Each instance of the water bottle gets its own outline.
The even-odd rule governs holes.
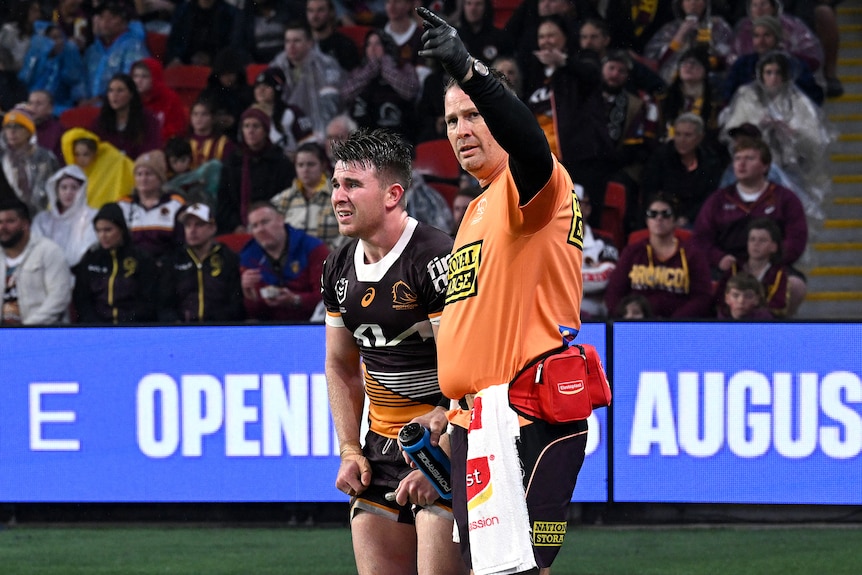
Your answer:
[[[450,476],[450,462],[448,457],[439,446],[433,446],[430,442],[430,430],[417,423],[411,423],[404,426],[399,433],[399,441],[403,449],[415,464],[429,480],[442,498],[447,500],[452,498],[452,488]]]

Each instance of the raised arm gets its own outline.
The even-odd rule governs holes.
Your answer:
[[[482,116],[491,133],[500,145],[509,155],[509,161],[519,193],[521,205],[527,203],[550,179],[554,164],[547,140],[531,111],[481,63],[476,64],[476,60],[469,54],[454,28],[434,13],[423,7],[418,7],[417,12],[423,19],[426,30],[422,37],[423,49],[418,52],[420,56],[437,59],[471,99]]]

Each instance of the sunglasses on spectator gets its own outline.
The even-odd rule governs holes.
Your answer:
[[[652,219],[660,217],[667,219],[671,219],[674,215],[672,209],[658,210],[654,210],[650,209],[646,211],[646,216],[648,219]]]

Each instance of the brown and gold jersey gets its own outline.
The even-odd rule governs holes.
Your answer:
[[[365,263],[361,240],[353,240],[328,257],[323,272],[323,298],[327,311],[326,325],[350,329],[362,354],[365,385],[370,405],[371,429],[382,436],[395,437],[402,426],[415,417],[432,409],[442,398],[437,378],[437,352],[431,323],[438,321],[444,305],[447,282],[448,260],[453,240],[444,232],[410,218],[407,227],[396,245],[381,261],[371,264]]]

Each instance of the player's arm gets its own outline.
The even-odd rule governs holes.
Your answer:
[[[554,164],[547,139],[529,108],[491,74],[485,75],[473,71],[474,58],[469,54],[454,28],[428,9],[420,6],[417,11],[422,18],[427,29],[422,38],[423,49],[419,51],[420,56],[438,59],[446,70],[470,97],[496,140],[510,154],[509,162],[518,189],[521,205],[525,204],[541,190],[550,179]]]
[[[365,395],[361,372],[359,349],[350,331],[346,328],[326,325],[326,350],[325,369],[330,407],[340,447],[341,463],[336,480],[336,488],[351,495],[358,494],[370,484],[371,476],[370,466],[362,453],[360,441],[360,427]]]

